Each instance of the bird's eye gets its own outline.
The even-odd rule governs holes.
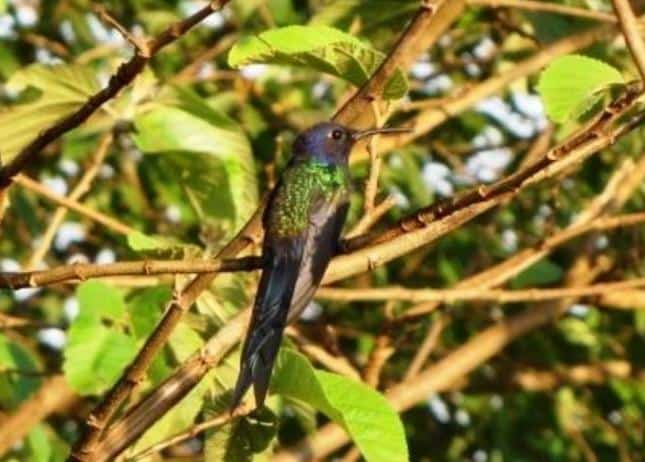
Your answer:
[[[335,130],[333,130],[331,135],[334,140],[338,140],[342,139],[343,135],[343,133],[341,130],[337,129]]]

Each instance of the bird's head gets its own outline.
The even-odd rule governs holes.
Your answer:
[[[296,139],[294,143],[294,154],[296,158],[313,158],[322,163],[333,165],[346,165],[353,146],[359,140],[376,134],[399,133],[407,132],[410,130],[397,128],[389,128],[373,129],[360,131],[332,122],[325,122],[317,124],[302,132]]]

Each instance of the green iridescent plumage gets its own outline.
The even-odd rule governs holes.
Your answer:
[[[333,201],[335,197],[340,197],[348,193],[349,175],[346,167],[319,163],[314,160],[308,160],[291,166],[284,174],[280,185],[273,200],[275,205],[267,220],[267,231],[276,236],[290,236],[301,233],[308,226],[312,207],[316,200]]]

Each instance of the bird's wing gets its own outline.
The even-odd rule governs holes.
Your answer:
[[[341,196],[332,201],[320,201],[316,206],[311,216],[309,231],[305,240],[302,261],[298,277],[295,286],[288,318],[288,323],[298,316],[311,300],[323,277],[331,258],[337,253],[340,236],[346,217],[349,205],[345,196]]]

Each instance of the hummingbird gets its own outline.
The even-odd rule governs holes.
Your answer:
[[[234,391],[232,409],[236,408],[247,391],[253,384],[256,406],[262,408],[268,389],[272,370],[286,325],[301,313],[311,300],[321,281],[331,259],[339,250],[340,235],[349,209],[350,185],[348,158],[353,146],[358,140],[381,133],[402,133],[407,129],[386,128],[358,131],[333,122],[324,122],[313,126],[299,134],[293,143],[292,157],[270,195],[262,218],[265,233],[262,248],[262,272],[247,333],[242,351],[240,370]]]

